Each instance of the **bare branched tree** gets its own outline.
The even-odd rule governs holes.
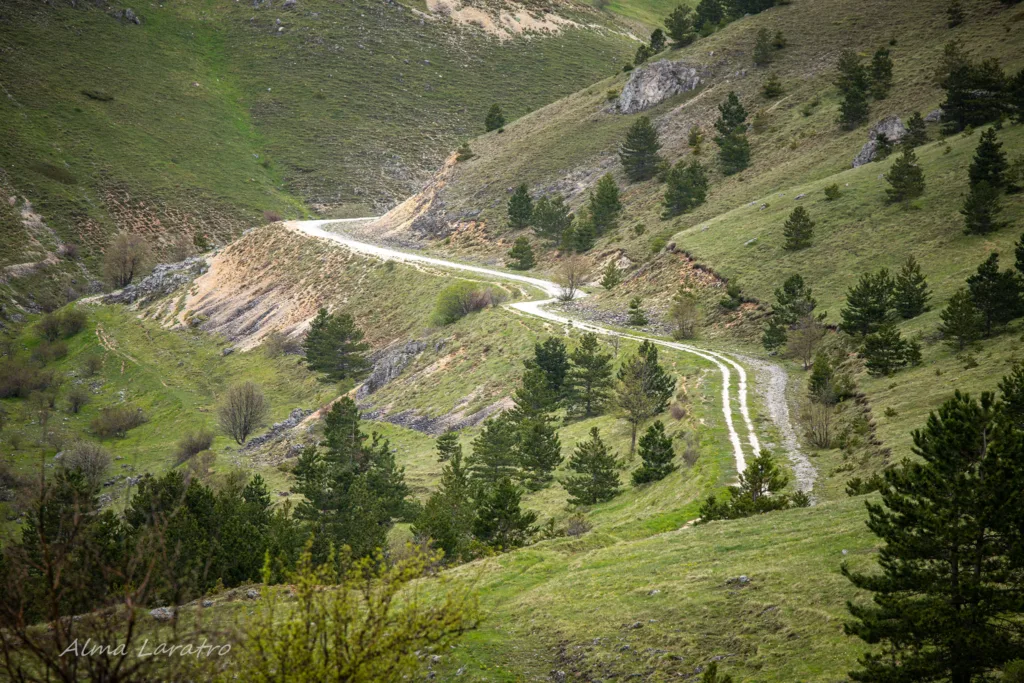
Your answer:
[[[250,381],[230,388],[218,411],[221,428],[240,445],[244,444],[250,434],[264,424],[269,408],[269,404],[259,387]]]
[[[568,302],[574,299],[577,292],[590,276],[591,264],[587,258],[578,254],[573,254],[566,257],[559,266],[556,272],[556,282],[561,286],[560,300]]]
[[[810,369],[816,349],[826,334],[826,329],[818,317],[809,314],[802,317],[797,323],[796,328],[788,333],[787,351],[788,355],[801,360],[804,370]]]
[[[147,243],[142,237],[125,233],[119,233],[108,245],[105,251],[104,258],[105,272],[113,287],[122,288],[131,283],[137,275],[141,274],[151,259],[151,252]]]
[[[97,488],[102,484],[104,475],[109,467],[111,460],[109,452],[97,443],[83,440],[75,443],[64,451],[61,462],[62,467],[69,471],[77,471],[86,479],[89,484]]]

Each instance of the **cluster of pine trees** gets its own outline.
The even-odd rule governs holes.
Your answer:
[[[574,214],[561,194],[544,195],[534,201],[525,183],[518,186],[508,201],[507,212],[510,227],[518,231],[532,226],[534,234],[565,251],[584,252],[592,248],[597,238],[617,228],[622,208],[619,188],[610,174],[606,174],[597,182],[580,214]],[[510,267],[522,270],[532,268],[535,263],[533,253],[528,240],[520,238],[508,254]]]
[[[1016,261],[1013,269],[1000,270],[998,253],[993,252],[966,281],[966,287],[960,289],[953,295],[941,313],[941,324],[939,330],[949,344],[961,351],[982,337],[991,337],[1009,322],[1024,315],[1024,235],[1016,244]]]

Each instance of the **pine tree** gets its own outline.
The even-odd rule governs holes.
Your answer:
[[[975,306],[969,291],[962,287],[952,296],[947,305],[940,315],[942,321],[939,330],[948,343],[959,351],[963,351],[967,346],[978,339],[982,335],[984,321]]]
[[[800,250],[811,246],[814,224],[804,206],[798,206],[791,213],[784,225],[783,234],[785,239],[784,249],[792,251]]]
[[[977,127],[996,120],[1007,110],[1006,91],[1006,78],[996,59],[992,58],[976,63],[969,59],[958,41],[953,41],[945,47],[940,84],[947,94],[941,106],[942,110],[943,131],[947,133],[959,132],[970,126]]]
[[[981,134],[969,172],[970,187],[974,189],[980,182],[986,182],[992,189],[999,190],[1004,189],[1006,182],[1005,175],[1008,169],[1007,155],[1002,150],[1002,143],[998,142],[995,128],[989,128]]]
[[[664,411],[667,407],[675,388],[676,382],[658,362],[657,348],[651,341],[643,341],[640,346],[636,355],[623,364],[618,373],[617,403],[631,426],[631,455],[635,450],[637,431],[643,423]]]
[[[507,266],[514,270],[529,270],[535,266],[535,260],[533,251],[528,239],[525,237],[519,237],[515,241],[511,250],[507,254]]]
[[[928,310],[927,302],[931,296],[926,280],[913,256],[908,256],[895,280],[894,295],[895,308],[903,319],[912,319]]]
[[[835,83],[843,98],[840,108],[840,122],[846,129],[853,129],[867,120],[869,112],[867,96],[870,83],[867,70],[862,63],[859,57],[852,51],[848,50],[841,53],[838,64],[838,75]]]
[[[757,31],[753,53],[753,60],[755,65],[760,66],[765,66],[772,62],[774,58],[774,48],[772,44],[771,35],[767,28],[762,28]]]
[[[689,6],[683,5],[679,5],[671,12],[664,22],[669,36],[679,48],[692,43],[696,36],[694,28],[693,21],[690,16],[692,10]]]
[[[524,229],[530,225],[533,212],[533,202],[529,194],[527,186],[524,183],[518,186],[508,201],[507,210],[510,226],[514,229]]]
[[[1001,411],[1002,415],[1014,429],[1020,430],[1024,429],[1024,364],[1017,362],[1012,365],[1010,374],[1002,378],[998,385],[1000,391]]]
[[[663,219],[679,215],[705,203],[708,187],[708,179],[706,170],[698,161],[693,160],[687,164],[682,161],[678,162],[668,173],[666,179],[666,187],[663,200],[664,210],[662,214]]]
[[[917,158],[912,148],[904,147],[902,152],[892,165],[884,177],[891,187],[886,190],[888,201],[893,202],[905,202],[920,196],[924,193],[925,185],[923,171],[917,163]]]
[[[701,150],[702,142],[704,137],[703,132],[700,126],[694,125],[689,129],[687,143],[690,148],[693,155],[698,156],[701,154]]]
[[[841,311],[841,328],[846,334],[864,336],[872,333],[889,320],[894,308],[894,293],[895,283],[885,268],[873,274],[863,274],[856,286],[847,291],[846,306]]]
[[[724,18],[724,9],[720,0],[700,0],[695,10],[695,17],[694,22],[698,30],[704,31],[712,29],[722,22]]]
[[[509,478],[503,478],[488,492],[483,493],[478,503],[476,520],[473,525],[474,537],[493,548],[504,550],[514,549],[525,545],[536,532],[537,513],[532,511],[523,511],[521,507],[521,492]]]
[[[572,224],[574,217],[561,194],[556,194],[552,196],[545,195],[538,199],[532,210],[532,224],[537,235],[550,240],[558,242],[562,240]]]
[[[1008,270],[999,272],[998,253],[992,253],[985,262],[980,265],[976,273],[966,280],[972,301],[983,318],[985,337],[991,336],[994,326],[1004,324],[1020,316],[1022,305],[1019,280],[1013,271]]]
[[[673,323],[673,329],[672,334],[675,339],[691,339],[695,336],[699,313],[697,297],[686,284],[680,286],[674,295],[669,310],[669,318]]]
[[[554,470],[562,463],[561,445],[557,432],[546,416],[537,416],[523,420],[519,425],[519,435],[516,451],[516,457],[522,471],[522,475],[527,487],[532,490],[539,490],[552,481]]]
[[[781,324],[787,326],[796,324],[798,320],[811,314],[817,306],[817,302],[812,295],[812,290],[806,286],[805,282],[800,274],[793,274],[785,280],[782,287],[775,290],[776,303],[772,307],[773,317],[778,319]]]
[[[552,388],[544,371],[530,363],[522,375],[520,383],[513,395],[513,400],[515,407],[509,414],[510,419],[516,422],[535,417],[546,415],[555,409],[560,399],[560,393]]]
[[[576,474],[565,479],[562,483],[569,495],[569,505],[592,505],[610,500],[620,492],[619,468],[620,464],[615,454],[609,450],[600,437],[598,428],[594,427],[590,432],[590,440],[578,443],[568,463],[568,468]]]
[[[655,28],[651,34],[649,42],[651,53],[652,55],[657,54],[664,50],[666,45],[666,37],[664,31],[660,28]]]
[[[619,189],[611,174],[605,174],[597,183],[589,201],[589,212],[596,236],[602,235],[617,227],[617,221],[622,209]]]
[[[485,130],[488,132],[496,130],[501,131],[505,124],[505,119],[501,107],[496,102],[489,110],[485,118]]]
[[[861,355],[865,360],[865,367],[872,376],[889,376],[909,363],[910,359],[908,355],[910,348],[894,324],[888,323],[881,326],[876,332],[865,337]]]
[[[323,374],[322,380],[326,382],[336,382],[348,379],[358,379],[367,373],[371,365],[365,354],[371,348],[363,340],[363,332],[357,328],[351,315],[344,313],[329,314],[326,308],[321,308],[311,324],[303,343],[306,364],[314,371]]]
[[[960,25],[964,22],[965,16],[960,0],[951,0],[946,10],[947,24],[948,28],[954,28]]]
[[[548,386],[555,396],[560,397],[564,394],[566,380],[568,376],[570,365],[569,357],[564,340],[559,337],[549,337],[541,343],[535,344],[534,351],[534,357],[527,367],[538,367],[544,374],[547,380]]]
[[[871,93],[874,98],[880,100],[886,98],[892,86],[893,78],[893,64],[891,59],[889,50],[885,47],[877,49],[873,56],[871,66]]]
[[[633,297],[629,303],[627,324],[631,326],[638,327],[644,326],[649,322],[645,312],[642,307],[642,300],[638,297]]]
[[[456,162],[462,162],[467,161],[477,156],[473,152],[468,141],[464,141],[457,150],[456,155]]]
[[[634,485],[639,485],[661,480],[678,468],[672,462],[675,456],[671,437],[666,434],[662,421],[655,421],[639,441],[639,454],[643,464],[632,473],[632,480]]]
[[[601,282],[601,286],[608,290],[614,289],[617,285],[621,283],[621,273],[614,260],[610,260],[603,271],[603,276]]]
[[[519,475],[518,463],[515,454],[515,449],[518,433],[516,425],[507,413],[486,420],[480,433],[474,441],[472,454],[468,461],[469,476],[474,486],[486,488],[493,486],[503,479],[516,479]]]
[[[628,130],[625,142],[620,146],[619,157],[627,176],[632,182],[647,181],[655,175],[660,158],[658,152],[660,145],[657,132],[648,117],[642,116]]]
[[[654,54],[650,46],[642,43],[637,49],[633,61],[633,65],[637,67],[643,64]]]
[[[751,459],[739,477],[739,486],[729,488],[725,501],[718,501],[714,495],[709,496],[700,509],[700,521],[705,522],[721,519],[735,519],[787,508],[790,504],[789,498],[780,492],[788,485],[788,478],[778,467],[770,451],[763,449]]]
[[[720,116],[714,125],[718,133],[714,140],[719,147],[719,157],[724,175],[732,175],[741,171],[749,165],[750,155],[750,148],[745,132],[745,124],[747,113],[734,92],[730,92],[725,102],[719,105]]]
[[[412,530],[413,537],[431,539],[435,547],[442,550],[446,559],[453,561],[470,559],[470,549],[475,511],[471,497],[471,488],[461,446],[456,432],[446,432],[435,441],[439,462],[443,463],[439,487],[428,499]]]
[[[786,345],[788,336],[786,326],[775,316],[771,316],[763,329],[761,341],[763,346],[768,353],[773,354]]]
[[[568,397],[567,401],[570,412],[590,417],[601,412],[608,401],[612,384],[612,366],[610,354],[601,353],[598,339],[595,333],[584,333],[581,337],[579,343],[570,355],[571,367],[566,381],[568,389]]]
[[[577,215],[571,231],[571,244],[572,250],[578,253],[583,253],[592,249],[595,243],[595,228],[592,220],[585,212],[581,212],[581,214]]]
[[[980,681],[1019,653],[1019,643],[1005,625],[1020,619],[1019,586],[1010,578],[1014,571],[1013,526],[1020,518],[1005,506],[1023,488],[1020,463],[1024,458],[1021,435],[1000,423],[993,396],[985,392],[978,401],[958,392],[930,416],[924,429],[913,433],[915,459],[885,471],[880,503],[868,502],[869,527],[883,542],[878,559],[881,572],[858,573],[843,564],[842,572],[857,588],[873,592],[873,604],[848,603],[854,621],[845,625],[846,633],[878,647],[860,658],[861,669],[849,674],[854,681]]]
[[[998,217],[1002,210],[1001,198],[999,190],[993,187],[986,181],[982,180],[971,187],[960,212],[964,217],[964,234],[986,234],[1000,230],[1007,225],[1004,221],[1000,221]]]
[[[762,88],[762,95],[767,99],[775,99],[782,95],[785,91],[781,81],[775,72],[769,74]]]
[[[904,145],[913,148],[926,144],[929,140],[925,122],[919,111],[913,113],[907,124],[907,131],[901,142]]]

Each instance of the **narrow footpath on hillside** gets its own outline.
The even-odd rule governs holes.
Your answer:
[[[398,262],[426,264],[446,269],[468,272],[525,284],[543,292],[548,298],[506,304],[509,309],[555,323],[598,334],[636,340],[649,340],[661,346],[698,356],[714,364],[722,375],[722,412],[733,450],[737,473],[746,467],[746,451],[756,455],[761,447],[749,410],[748,396],[749,388],[747,373],[742,365],[725,354],[691,345],[617,330],[552,312],[544,307],[557,301],[562,289],[557,283],[543,279],[437,258],[414,252],[404,251],[353,239],[342,233],[325,230],[324,225],[364,222],[373,218],[342,219],[286,222],[286,227],[312,237],[329,240],[358,253]],[[782,367],[759,360],[743,358],[756,368],[760,379],[758,386],[770,418],[779,431],[797,481],[798,488],[809,493],[813,488],[816,472],[806,455],[801,452],[790,418],[785,394],[786,374]],[[733,373],[736,377],[735,402],[747,439],[743,441],[736,426],[733,396]],[[578,291],[576,298],[586,296],[586,292]]]

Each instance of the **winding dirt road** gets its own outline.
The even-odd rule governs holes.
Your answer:
[[[440,268],[475,273],[493,278],[522,283],[540,290],[549,298],[507,304],[509,308],[521,313],[598,334],[636,340],[649,340],[661,346],[698,356],[714,364],[722,375],[722,411],[733,450],[737,472],[742,472],[746,465],[746,449],[755,455],[761,448],[749,411],[747,373],[742,365],[724,354],[686,344],[622,332],[584,321],[572,319],[548,310],[544,307],[556,301],[562,289],[558,284],[547,280],[436,258],[413,252],[402,251],[353,239],[344,234],[325,230],[324,225],[365,222],[370,218],[345,219],[286,222],[288,228],[313,237],[329,240],[344,246],[354,252],[394,261],[432,265]],[[795,439],[786,439],[787,452],[795,468],[799,489],[810,492],[814,482],[814,468],[796,446]],[[773,365],[783,379],[761,389],[773,393],[771,403],[785,405],[785,372]],[[777,425],[783,434],[789,435],[794,433],[785,411],[769,410],[772,420],[784,419],[786,423]],[[736,425],[733,396],[733,373],[736,377],[736,403],[746,439],[742,439]],[[577,297],[585,296],[585,292],[578,292]]]

